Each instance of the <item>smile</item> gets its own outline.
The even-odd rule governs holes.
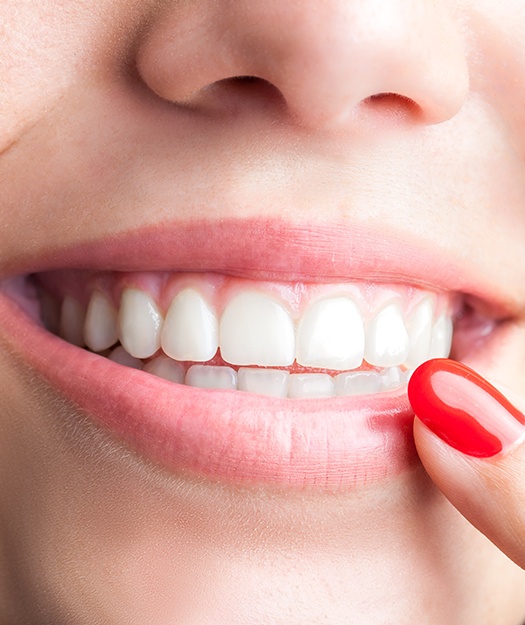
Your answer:
[[[503,312],[496,313],[479,297],[482,287],[468,292],[444,288],[442,272],[433,274],[433,282],[414,270],[411,282],[376,276],[341,280],[335,276],[299,275],[292,261],[289,275],[266,262],[273,237],[257,243],[260,261],[252,254],[235,260],[244,272],[231,270],[231,256],[224,255],[225,235],[220,237],[223,265],[218,263],[213,242],[203,252],[189,230],[185,232],[186,263],[199,269],[193,272],[181,262],[180,270],[135,270],[133,238],[100,246],[100,255],[91,249],[75,250],[57,261],[67,268],[44,267],[21,278],[4,280],[0,301],[1,312],[15,350],[66,399],[145,458],[173,471],[186,471],[237,483],[260,483],[344,489],[380,480],[408,469],[417,462],[411,432],[413,416],[406,397],[406,384],[413,369],[429,358],[450,356],[464,360],[485,349],[502,325]],[[161,253],[163,233],[155,239]],[[233,227],[231,250],[237,233]],[[334,274],[342,270],[332,263]],[[201,267],[205,258],[209,271]]]
[[[344,396],[385,392],[404,387],[412,370],[427,359],[449,356],[452,337],[453,304],[449,297],[401,285],[384,285],[373,283],[305,284],[255,282],[216,275],[182,274],[92,274],[60,271],[39,276],[38,283],[46,308],[42,313],[48,327],[70,343],[103,354],[113,361],[178,383],[200,388],[236,390],[278,397],[298,398]]]

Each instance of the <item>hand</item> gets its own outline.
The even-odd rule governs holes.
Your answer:
[[[447,359],[437,359],[426,362],[415,371],[409,383],[408,392],[410,402],[416,414],[414,434],[419,456],[429,475],[442,492],[460,512],[518,565],[525,569],[525,416],[497,390],[479,375],[464,365]]]

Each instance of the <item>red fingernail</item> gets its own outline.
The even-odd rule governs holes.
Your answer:
[[[504,450],[514,443],[525,434],[525,416],[519,411],[496,389],[483,378],[468,367],[460,363],[446,359],[434,359],[423,364],[414,371],[408,386],[408,397],[414,411],[420,420],[433,432],[452,447],[470,456],[485,458],[491,457]]]

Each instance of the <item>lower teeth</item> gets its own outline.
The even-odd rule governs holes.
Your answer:
[[[406,385],[410,372],[399,367],[392,367],[379,370],[362,370],[337,373],[333,375],[326,373],[294,373],[280,369],[243,367],[236,369],[229,366],[205,364],[195,364],[187,366],[164,355],[158,356],[145,362],[129,355],[122,346],[117,346],[109,355],[109,359],[121,365],[141,370],[174,383],[206,389],[237,390],[261,395],[285,398],[316,398],[325,397],[366,395],[398,390]]]

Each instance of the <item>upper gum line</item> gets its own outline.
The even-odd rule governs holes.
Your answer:
[[[387,304],[396,302],[405,318],[410,317],[423,298],[431,297],[434,303],[436,318],[442,314],[454,317],[458,307],[456,294],[432,291],[409,285],[362,281],[352,281],[336,283],[308,283],[304,282],[286,283],[242,279],[218,274],[166,274],[160,273],[104,274],[88,274],[85,278],[77,277],[77,272],[68,272],[47,273],[43,283],[50,285],[51,292],[60,297],[68,294],[87,307],[93,292],[102,292],[118,310],[124,290],[132,289],[142,291],[148,294],[165,316],[174,298],[184,289],[193,289],[206,299],[220,317],[230,301],[243,291],[257,292],[274,300],[284,307],[296,324],[311,304],[318,300],[339,296],[349,297],[356,305],[366,323]],[[47,282],[47,276],[51,276],[51,281]]]

